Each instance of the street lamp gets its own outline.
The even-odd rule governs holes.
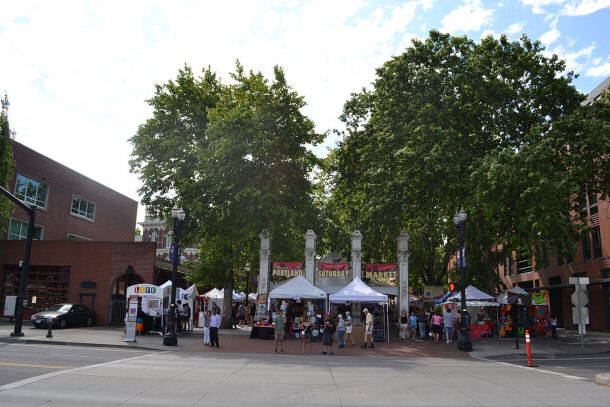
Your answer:
[[[460,334],[458,340],[458,350],[468,352],[473,350],[470,339],[467,314],[466,300],[465,267],[465,252],[464,245],[467,214],[462,206],[460,211],[454,215],[453,219],[457,229],[458,245],[458,256],[456,256],[457,264],[460,271],[461,295],[461,307],[460,330]]]
[[[246,281],[245,294],[246,298],[245,300],[246,304],[246,308],[248,308],[248,304],[249,298],[248,299],[249,292],[248,287],[249,289],[249,274],[251,270],[251,266],[249,262],[245,265],[246,277]],[[247,312],[249,312],[248,309]]]
[[[173,227],[172,244],[170,250],[170,258],[173,255],[172,285],[170,297],[170,305],[168,319],[168,333],[164,336],[163,345],[168,346],[177,346],[176,325],[176,307],[175,303],[177,287],[177,270],[180,257],[180,249],[179,244],[185,213],[182,209],[175,207],[171,210],[172,214]]]

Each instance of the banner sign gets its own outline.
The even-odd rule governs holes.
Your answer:
[[[155,286],[136,286],[134,289],[134,293],[145,294],[156,294],[157,287]]]
[[[172,243],[170,247],[169,256],[169,262],[172,263],[177,262],[175,263],[180,264],[181,256],[182,251],[179,245],[175,243]]]
[[[272,273],[272,277],[286,277],[290,278],[298,276],[303,274],[303,262],[273,262]]]
[[[463,245],[462,247],[457,249],[456,256],[456,264],[458,268],[466,268],[465,248]]]
[[[386,279],[393,278],[397,278],[397,264],[395,263],[393,264],[366,264],[365,275],[366,278],[371,278],[375,279],[382,278]]]
[[[342,263],[318,263],[318,277],[348,277],[349,271],[349,263],[346,262]]]

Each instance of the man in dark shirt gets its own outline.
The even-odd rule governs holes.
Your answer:
[[[326,320],[324,328],[323,337],[323,341],[324,349],[322,354],[327,354],[329,350],[331,356],[333,353],[333,344],[334,334],[336,330],[336,325],[333,319],[331,318],[330,313],[326,313]]]

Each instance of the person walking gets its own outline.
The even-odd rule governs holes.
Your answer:
[[[299,326],[303,333],[303,354],[311,354],[311,344],[312,332],[316,325],[311,322],[309,317],[306,317],[304,321]]]
[[[351,341],[351,346],[355,345],[354,340],[352,334],[352,319],[350,311],[346,311],[346,322],[345,320],[346,331],[345,342]]]
[[[345,334],[346,330],[345,321],[343,318],[342,314],[338,314],[337,331],[337,337],[338,347],[340,348],[344,348],[345,340]]]
[[[454,332],[454,321],[455,317],[449,308],[442,316],[443,321],[445,336],[446,334],[446,339],[447,343],[451,343],[453,338]]]
[[[284,311],[280,310],[278,314],[276,315],[275,320],[275,348],[274,353],[278,354],[278,344],[280,344],[280,352],[285,354],[285,350],[283,348],[283,342],[285,330],[285,322]]]
[[[204,315],[203,321],[204,341],[204,346],[210,346],[210,329],[211,315],[211,311],[207,311]]]
[[[333,355],[333,343],[334,335],[336,330],[336,326],[334,322],[331,317],[330,313],[326,313],[326,318],[323,335],[323,342],[324,348],[321,353],[324,354],[330,353],[330,355]]]
[[[210,334],[211,342],[210,346],[214,346],[219,347],[219,340],[218,329],[220,328],[221,322],[221,318],[219,314],[214,310],[213,309],[212,314],[210,321]]]
[[[409,319],[410,329],[410,333],[411,339],[416,340],[417,322],[418,320],[416,314],[415,316],[415,312],[412,311]]]
[[[400,339],[405,340],[406,338],[408,327],[409,319],[407,313],[405,309],[403,309],[401,313],[400,322],[400,328],[399,335]]]
[[[434,343],[439,343],[439,338],[442,333],[442,326],[441,328],[442,321],[442,317],[440,316],[440,312],[438,309],[432,316],[432,332],[434,340]]]
[[[190,306],[185,301],[183,308],[183,328],[186,332],[187,331],[191,330],[191,326],[190,322],[191,312]]]
[[[418,315],[418,321],[419,327],[420,339],[426,339],[427,324],[427,320],[425,310],[420,310],[419,314]]]
[[[239,325],[241,329],[245,324],[246,320],[246,308],[244,304],[242,303],[241,303],[238,309],[239,319]]]
[[[365,326],[364,343],[361,348],[367,348],[367,344],[370,339],[370,344],[369,348],[374,348],[373,337],[373,317],[372,315],[367,308],[364,308],[363,312],[365,315]]]
[[[558,339],[557,330],[557,317],[553,314],[551,314],[550,317],[550,325],[553,339]]]
[[[180,299],[177,302],[177,306],[176,313],[177,311],[176,318],[176,333],[182,333],[182,323],[184,312],[184,307]]]

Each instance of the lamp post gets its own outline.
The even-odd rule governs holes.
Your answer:
[[[172,210],[173,232],[172,243],[170,250],[170,256],[173,254],[172,285],[170,297],[170,305],[168,319],[168,333],[163,337],[163,346],[177,346],[176,325],[176,308],[175,304],[176,294],[177,270],[180,257],[180,250],[179,243],[182,230],[182,226],[185,216],[185,211],[175,206]]]
[[[460,334],[458,340],[458,350],[468,352],[473,350],[471,341],[470,340],[468,323],[467,318],[465,273],[465,254],[464,245],[467,214],[462,206],[461,210],[454,215],[453,219],[457,229],[458,245],[458,256],[456,257],[458,268],[460,269],[461,301]]]
[[[249,262],[245,265],[246,277],[245,293],[246,299],[245,298],[246,308],[248,308],[249,296],[248,298],[249,292],[249,274],[251,270],[251,266]]]

